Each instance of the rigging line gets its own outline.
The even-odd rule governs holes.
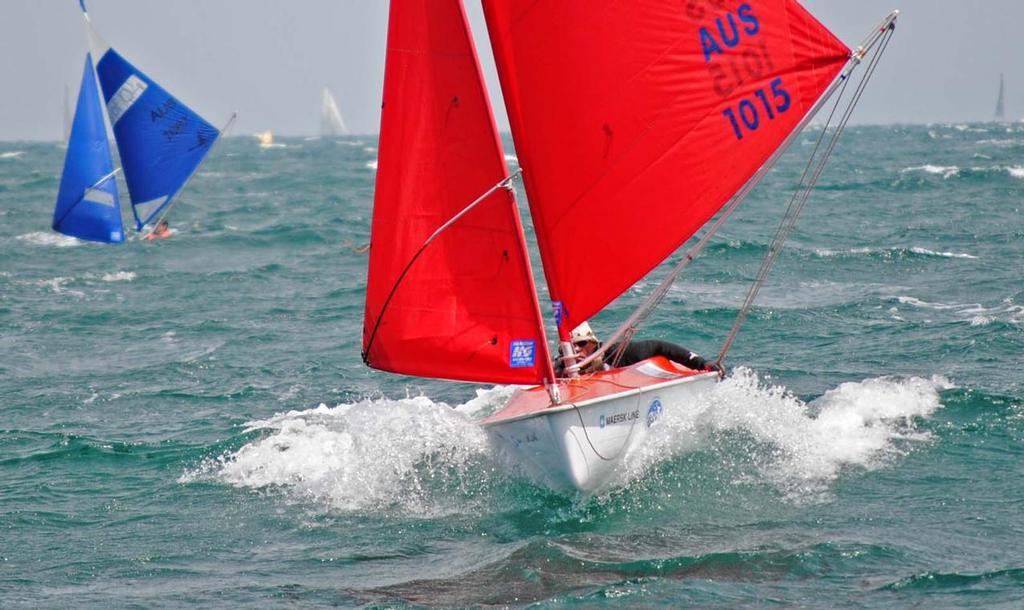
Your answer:
[[[383,304],[375,322],[370,337],[362,354],[363,362],[370,367],[369,353],[382,320],[387,309],[399,286],[418,258],[439,235],[495,192],[502,188],[512,189],[512,181],[522,173],[522,168],[501,180],[453,216],[439,227],[428,237],[411,258],[396,280]]]
[[[784,243],[794,227],[799,216],[806,204],[852,115],[853,110],[859,101],[887,46],[894,30],[890,25],[883,33],[882,44],[878,52],[872,58],[851,99],[847,104],[825,150],[819,160],[814,158],[828,128],[826,124],[798,185],[773,240],[737,317],[716,361],[720,365],[733,343],[741,327],[752,307],[757,295],[779,254]],[[808,182],[803,185],[803,180],[811,166],[815,168]],[[841,94],[829,118],[829,123],[840,105]]]
[[[159,224],[166,216],[172,207],[178,201],[177,197],[187,186],[207,157],[212,153],[213,149],[220,141],[222,137],[230,128],[237,117],[237,111],[234,111],[225,124],[218,132],[217,139],[207,153],[178,190],[169,198],[169,201],[164,204],[164,208],[158,218],[153,224],[153,229],[148,232],[145,237],[148,238]],[[134,204],[133,207],[133,215],[134,213]]]
[[[639,410],[643,393],[638,394],[634,410],[638,413],[637,418],[633,419],[630,430],[615,456],[610,457],[606,457],[599,452],[590,437],[579,407],[574,402],[572,406],[577,415],[586,440],[591,449],[598,458],[604,461],[613,461],[619,458],[628,446],[636,425],[639,420]]]

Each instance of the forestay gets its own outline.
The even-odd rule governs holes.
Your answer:
[[[436,232],[509,175],[460,0],[396,0],[391,3],[376,184],[363,337],[363,358],[373,368],[420,376],[493,383],[540,383],[554,379],[518,211],[510,189],[498,188],[431,239]]]
[[[87,54],[74,116],[71,127],[62,175],[52,223],[53,230],[78,238],[109,243],[119,243],[125,239],[120,204],[103,114],[91,56]]]
[[[540,2],[533,0],[484,0],[483,5],[551,296],[556,301],[562,331],[590,318],[669,256],[715,214],[762,167],[808,113],[851,56],[850,50],[793,0],[736,1],[664,0]]]

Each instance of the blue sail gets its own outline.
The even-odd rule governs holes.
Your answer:
[[[184,186],[198,167],[220,134],[218,130],[127,61],[112,48],[108,48],[97,63],[97,72],[116,140],[138,230],[158,216]]]
[[[84,70],[66,154],[62,176],[51,227],[56,231],[83,239],[117,244],[125,239],[119,199],[102,109],[91,57],[87,53]]]

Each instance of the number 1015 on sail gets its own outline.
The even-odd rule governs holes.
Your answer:
[[[729,121],[737,139],[741,141],[745,132],[755,131],[760,127],[762,118],[760,108],[764,111],[768,120],[773,120],[777,114],[785,113],[791,106],[791,98],[789,92],[783,87],[782,78],[777,78],[770,82],[771,102],[763,87],[753,93],[754,100],[747,98],[741,99],[737,105],[737,110],[726,108],[722,113]]]

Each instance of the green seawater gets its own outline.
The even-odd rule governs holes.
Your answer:
[[[1024,125],[977,124],[854,128],[847,133],[728,357],[730,375],[703,404],[665,412],[646,450],[630,458],[628,482],[598,497],[565,496],[536,486],[504,462],[475,422],[499,407],[512,390],[403,377],[364,368],[359,356],[366,257],[349,249],[368,240],[374,184],[375,138],[281,139],[285,147],[260,149],[253,138],[227,138],[210,157],[171,214],[172,239],[110,246],[74,241],[49,231],[64,151],[53,143],[0,143],[0,608],[319,608],[521,607],[542,608],[1022,608],[1024,592]],[[718,352],[760,263],[817,134],[812,131],[793,147],[673,289],[640,336],[666,338],[707,354]],[[605,336],[648,294],[667,264],[592,321]],[[625,234],[619,244],[590,244],[594,260],[637,245]]]

